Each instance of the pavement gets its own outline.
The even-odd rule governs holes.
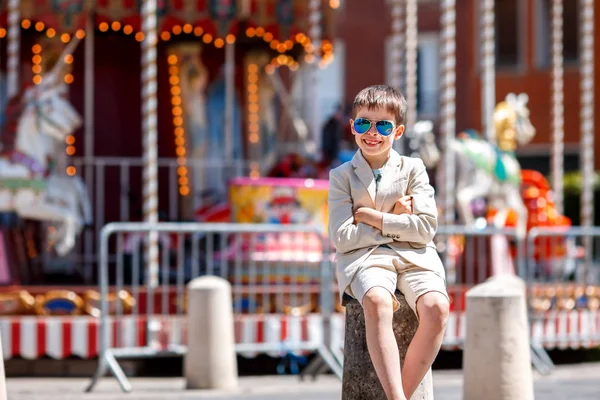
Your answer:
[[[273,400],[277,399],[296,400],[339,400],[341,396],[341,382],[333,376],[320,376],[316,381],[309,380],[302,382],[295,376],[241,377],[237,390],[227,391],[184,391],[185,383],[182,378],[134,378],[130,380],[134,391],[128,394],[121,391],[116,381],[112,378],[103,378],[92,393],[84,393],[83,389],[90,380],[79,378],[11,378],[7,379],[8,399],[13,400],[166,400],[192,399],[215,400]],[[571,400],[596,400],[600,398],[600,363],[587,363],[557,367],[549,376],[540,376],[534,373],[534,382],[536,399]],[[435,400],[462,400],[462,371],[457,370],[434,371]]]

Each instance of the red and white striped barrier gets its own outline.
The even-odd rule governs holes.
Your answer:
[[[100,331],[99,320],[90,316],[52,317],[0,317],[0,330],[5,359],[18,358],[35,359],[47,356],[56,359],[75,357],[86,359],[94,358],[98,356]],[[316,349],[323,341],[323,317],[319,313],[302,316],[291,316],[276,314],[261,315],[235,315],[235,337],[239,352],[242,356],[253,357],[261,353],[278,356],[292,348]],[[590,348],[600,346],[600,311],[575,310],[571,311],[548,311],[531,321],[531,341],[549,349],[558,348]],[[146,322],[144,317],[125,316],[118,321],[110,319],[110,343],[113,348],[146,346]],[[164,346],[185,345],[187,341],[186,316],[170,316],[163,319],[159,339]],[[444,350],[455,350],[460,348],[465,335],[466,321],[464,312],[452,312],[449,318],[443,345]],[[332,335],[331,340],[332,348],[343,348],[344,326],[344,314],[334,314],[331,324]]]

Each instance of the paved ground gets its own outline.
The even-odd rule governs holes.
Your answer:
[[[109,378],[102,380],[93,393],[85,395],[82,391],[88,381],[84,379],[66,379],[12,378],[8,380],[8,399],[13,400],[136,400],[175,400],[184,399],[229,400],[247,399],[252,400],[273,400],[277,399],[296,400],[339,400],[341,396],[340,391],[340,381],[330,376],[321,377],[315,382],[301,382],[295,377],[279,377],[263,377],[241,378],[239,389],[229,393],[215,392],[183,391],[184,383],[181,378],[136,378],[131,381],[134,389],[130,394],[122,393],[114,380]],[[535,376],[536,399],[571,400],[597,400],[600,396],[600,362],[559,367],[548,377]],[[439,371],[434,373],[435,400],[458,400],[462,398],[462,371]]]

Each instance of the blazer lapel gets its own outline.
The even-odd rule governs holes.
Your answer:
[[[392,149],[388,160],[384,168],[382,178],[379,184],[379,188],[377,191],[377,195],[375,201],[375,205],[377,210],[381,211],[385,200],[388,195],[393,188],[393,185],[397,176],[398,169],[401,163],[401,157],[396,151]]]
[[[374,179],[373,173],[369,165],[362,155],[361,150],[357,151],[352,160],[352,164],[355,173],[367,190],[370,197],[374,205],[375,204],[376,188],[376,183]]]

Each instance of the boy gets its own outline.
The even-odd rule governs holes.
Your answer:
[[[402,137],[407,103],[400,92],[389,86],[378,85],[364,88],[354,99],[351,123],[352,133],[359,148],[352,160],[332,170],[329,177],[329,235],[336,248],[336,270],[341,298],[346,294],[358,299],[364,310],[367,343],[373,366],[389,400],[410,399],[432,364],[440,348],[449,311],[449,300],[446,290],[444,269],[432,240],[437,228],[437,210],[432,187],[423,163],[420,159],[401,156],[392,149],[393,141]],[[399,354],[392,327],[392,318],[399,305],[394,293],[396,289],[400,289],[419,320],[419,327],[408,349],[402,371],[400,367]]]

